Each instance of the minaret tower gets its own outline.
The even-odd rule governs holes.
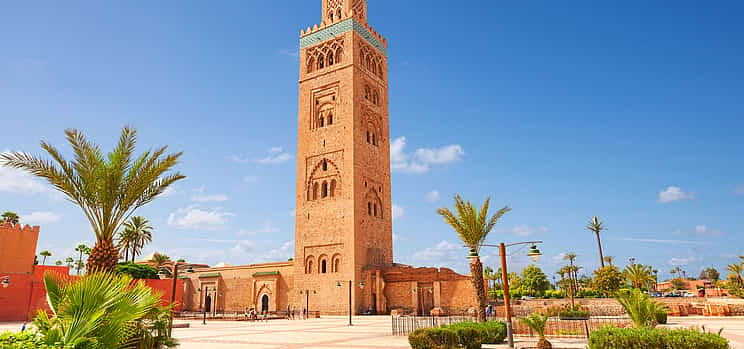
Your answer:
[[[364,271],[392,264],[392,218],[390,166],[387,57],[387,41],[367,23],[367,4],[365,0],[322,0],[322,23],[301,31],[299,92],[295,259],[294,288],[298,294],[289,296],[295,303],[304,306],[306,298],[298,292],[311,289],[310,311],[343,314],[348,311],[348,280],[352,281],[352,304],[355,313],[375,308],[376,290],[364,279],[370,276]],[[364,289],[359,287],[360,282],[368,283]]]

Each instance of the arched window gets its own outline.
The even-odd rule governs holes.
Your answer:
[[[343,49],[340,47],[339,47],[336,54],[336,62],[341,63],[343,59]]]
[[[372,205],[369,201],[368,204],[368,215],[372,215]]]
[[[376,218],[378,214],[377,211],[377,204],[375,203],[373,207],[374,207],[374,215]]]
[[[319,69],[325,68],[324,67],[324,57],[322,56],[320,56],[318,60],[318,65]]]
[[[340,21],[342,18],[342,12],[340,8],[339,8],[337,12],[337,16]]]
[[[340,259],[338,258],[336,258],[333,263],[334,263],[333,268],[333,272],[338,273],[340,269]]]
[[[313,69],[315,63],[313,58],[310,58],[307,64],[307,72],[310,73],[314,70]]]
[[[325,274],[326,272],[327,274],[327,262],[326,260],[322,260],[321,265],[321,273]]]
[[[306,274],[312,274],[313,270],[313,263],[312,259],[310,259],[307,264]]]
[[[326,198],[328,195],[328,183],[324,181],[322,185],[322,198]]]
[[[377,105],[377,94],[378,93],[374,92],[372,97],[373,103],[373,104]]]
[[[335,179],[333,179],[332,181],[331,179],[330,190],[330,195],[331,197],[335,197],[335,194],[337,183]]]
[[[370,143],[371,142],[370,133],[368,130],[366,133],[367,139],[367,143]]]
[[[322,170],[325,171],[327,171],[327,160],[323,160],[322,166]]]
[[[373,133],[372,135],[372,144],[375,145],[376,145],[375,135]]]
[[[320,119],[320,127],[324,127],[324,119],[322,116]]]
[[[328,65],[330,66],[334,64],[334,57],[332,52],[328,54]]]
[[[370,89],[368,86],[365,86],[365,99],[367,100],[369,99]]]
[[[312,199],[317,201],[318,195],[319,186],[317,182],[313,184],[313,194]]]
[[[333,116],[334,115],[330,114],[328,116],[328,124],[329,126],[333,124]]]
[[[329,15],[329,18],[330,22],[333,22],[334,18],[334,15],[332,11]]]

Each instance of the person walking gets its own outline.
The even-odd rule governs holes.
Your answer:
[[[292,320],[296,320],[295,319],[296,306],[293,306],[291,310],[291,316]]]

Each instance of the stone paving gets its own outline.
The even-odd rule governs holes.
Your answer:
[[[409,348],[406,336],[392,336],[390,316],[373,316],[353,318],[354,326],[348,327],[348,317],[326,317],[304,321],[274,320],[267,322],[246,322],[208,321],[206,325],[202,325],[201,321],[180,321],[176,323],[189,323],[190,328],[174,328],[174,336],[179,340],[181,349],[225,349],[240,348],[273,349],[285,348],[322,349],[355,348],[365,349],[400,348]],[[744,317],[672,317],[667,326],[672,328],[705,326],[708,331],[717,332],[720,327],[724,329],[722,335],[731,341],[732,348],[744,349]],[[587,342],[582,340],[556,340],[551,340],[555,348],[584,348]],[[533,346],[534,340],[516,337],[516,348],[525,348]],[[0,332],[5,330],[18,331],[22,323],[0,323]],[[485,347],[483,348],[506,348],[505,344]]]

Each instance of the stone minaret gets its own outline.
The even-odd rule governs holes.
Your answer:
[[[374,291],[362,270],[392,264],[392,209],[391,204],[387,56],[387,41],[367,23],[367,5],[365,0],[322,0],[322,23],[301,31],[300,54],[296,218],[294,294],[290,295],[291,302],[304,307],[306,296],[298,294],[302,290],[311,289],[310,311],[344,314],[348,311],[348,280],[353,280],[352,296],[354,312],[362,312],[375,307]],[[368,285],[362,291],[358,285],[361,281]],[[336,287],[337,281],[341,281],[342,287]]]

